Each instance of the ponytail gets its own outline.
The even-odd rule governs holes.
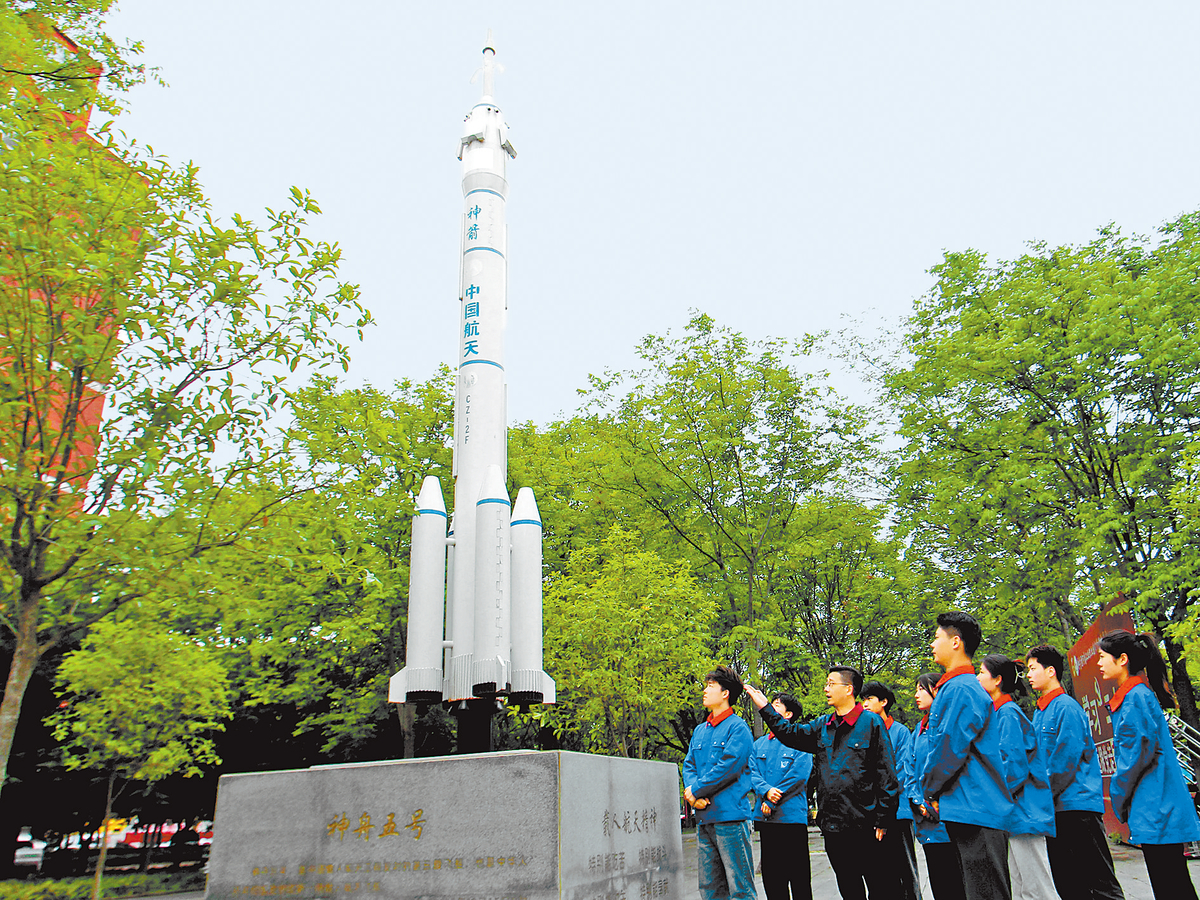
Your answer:
[[[1024,683],[1019,679],[1025,667],[1020,663],[1001,654],[988,654],[982,661],[981,665],[990,673],[992,677],[1000,679],[1000,692],[1018,697],[1025,695]]]
[[[1099,642],[1099,648],[1115,658],[1119,658],[1123,654],[1127,655],[1129,661],[1128,670],[1131,676],[1144,672],[1148,683],[1163,709],[1173,709],[1176,704],[1170,686],[1167,666],[1158,648],[1158,638],[1149,632],[1135,635],[1125,630],[1117,630],[1104,635]]]
[[[1137,636],[1136,640],[1143,650],[1144,663],[1143,667],[1150,685],[1154,691],[1163,709],[1173,709],[1176,705],[1169,681],[1167,666],[1158,647],[1158,640],[1155,635],[1148,633],[1142,633]]]

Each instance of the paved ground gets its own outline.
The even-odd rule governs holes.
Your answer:
[[[1112,846],[1112,850],[1117,876],[1128,900],[1154,900],[1140,850],[1127,846]],[[813,900],[839,900],[840,896],[824,850],[822,838],[816,828],[809,828],[809,849],[812,872]],[[684,900],[699,900],[695,832],[685,832],[683,838],[685,872],[684,876],[685,888]],[[918,849],[918,859],[922,876],[922,892],[926,900],[932,900],[932,895],[928,890],[923,854]],[[1200,860],[1193,860],[1188,863],[1193,882],[1200,886]],[[760,879],[756,879],[760,898],[765,898]],[[759,847],[755,839],[754,850],[756,865],[759,858]]]
[[[1112,850],[1118,878],[1125,892],[1127,900],[1154,900],[1152,894],[1140,851],[1126,846],[1113,846]],[[812,869],[813,900],[839,900],[839,894],[823,846],[823,842],[818,831],[813,827],[809,833],[809,850]],[[684,864],[684,900],[699,900],[696,841],[694,832],[685,832],[683,836]],[[203,892],[174,893],[161,898],[144,898],[144,900],[203,900]],[[932,900],[932,894],[928,893],[923,854],[918,851],[918,858],[922,872],[922,888],[925,900]],[[1189,862],[1193,882],[1200,886],[1200,859]],[[756,863],[760,854],[757,839],[753,845]],[[765,898],[759,878],[759,897]]]

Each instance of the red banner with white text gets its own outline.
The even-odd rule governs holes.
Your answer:
[[[1105,829],[1108,834],[1119,833],[1123,841],[1129,841],[1128,827],[1117,821],[1109,799],[1109,781],[1115,770],[1115,760],[1111,717],[1105,705],[1115,692],[1115,684],[1105,681],[1101,678],[1098,664],[1099,640],[1109,631],[1120,629],[1134,631],[1134,624],[1128,611],[1117,614],[1110,611],[1125,600],[1122,596],[1109,603],[1084,634],[1067,653],[1075,697],[1087,714],[1098,755],[1103,784]]]

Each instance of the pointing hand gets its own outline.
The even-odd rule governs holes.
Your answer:
[[[768,699],[760,690],[750,685],[746,684],[744,687],[746,694],[759,710],[768,705]]]

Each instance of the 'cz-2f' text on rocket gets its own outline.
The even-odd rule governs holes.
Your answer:
[[[503,350],[507,315],[506,162],[517,155],[508,139],[505,121],[493,98],[495,65],[490,33],[482,67],[483,95],[467,116],[459,151],[463,172],[464,212],[462,222],[459,299],[461,308],[455,405],[454,512],[450,533],[439,479],[430,475],[423,481],[412,526],[407,666],[390,678],[389,701],[425,703],[491,698],[507,694],[511,703],[553,703],[556,683],[542,671],[542,525],[532,490],[523,486],[511,508],[507,488],[507,395]]]

